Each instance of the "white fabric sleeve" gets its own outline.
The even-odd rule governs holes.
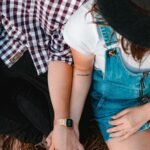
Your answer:
[[[72,48],[73,48],[78,51],[82,53],[83,54],[89,55],[92,54],[92,51],[94,47],[95,43],[94,41],[95,35],[93,35],[92,27],[93,29],[92,17],[90,13],[88,13],[89,10],[84,7],[84,5],[80,7],[78,11],[75,12],[64,27],[63,34],[65,42]]]

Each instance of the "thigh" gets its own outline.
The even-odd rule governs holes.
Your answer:
[[[34,127],[30,121],[26,118],[24,114],[22,114],[17,105],[14,103],[13,98],[14,97],[13,94],[15,95],[20,91],[18,91],[19,89],[15,81],[15,80],[2,76],[2,73],[0,76],[0,97],[1,95],[0,102],[0,134],[3,135],[9,135],[13,136],[26,143],[31,143],[35,144],[40,142],[42,139],[43,135],[38,129]],[[17,81],[18,83],[18,80]],[[20,89],[21,91],[21,88]]]
[[[30,55],[29,52],[25,52],[22,58],[12,66],[12,67],[8,69],[0,59],[0,87],[1,93],[8,93],[3,95],[6,96],[12,97],[10,99],[16,102],[17,100],[18,104],[17,105],[21,106],[21,107],[28,103],[32,104],[33,107],[38,109],[39,110],[44,113],[44,116],[48,116],[50,114],[52,119],[53,115],[53,110],[52,105],[49,94],[47,78],[47,73],[38,76],[36,72],[35,67],[32,60]],[[30,109],[30,110],[26,108],[26,112],[27,112],[32,115],[31,110],[32,110],[33,113],[33,109]],[[19,101],[20,97],[22,99]],[[30,106],[32,105],[27,104]]]
[[[123,141],[119,141],[116,139],[112,139],[107,142],[107,146],[109,147],[109,150],[121,150],[119,149],[124,150],[150,150],[150,130],[146,130],[144,131],[140,131],[135,134],[131,136],[127,139]]]
[[[0,63],[0,83],[3,82],[3,86],[1,83],[0,85],[0,89],[4,89],[4,85],[6,87],[4,91],[6,91],[8,96],[12,98],[10,98],[20,110],[23,115],[25,115],[28,120],[39,130],[44,134],[48,134],[48,132],[50,132],[52,124],[53,116],[53,110],[49,95],[47,79],[47,73],[38,76],[36,72],[35,67],[31,58],[28,52],[26,52],[20,60],[14,64],[11,68],[7,68],[1,60]]]
[[[37,84],[33,86],[31,83],[32,83],[32,79],[36,81],[40,85],[41,81],[36,76],[27,74],[23,76],[24,78],[21,77],[21,72],[20,75],[17,71],[9,69],[0,61],[0,96],[1,94],[0,103],[0,134],[7,134],[12,135],[16,137],[25,142],[27,142],[38,143],[41,139],[41,138],[44,133],[48,134],[50,130],[50,124],[52,124],[52,117],[49,115],[52,113],[52,109],[51,105],[48,105],[48,101],[50,103],[48,92],[42,92],[42,90],[45,91],[43,87],[43,89],[38,91]],[[25,76],[28,76],[25,81]],[[44,82],[43,85],[47,85]],[[38,115],[36,114],[38,111]],[[39,117],[35,117],[38,116],[39,114]],[[42,80],[43,82],[43,77]]]
[[[36,143],[40,142],[42,140],[42,136],[43,136],[41,132],[36,129],[26,118],[19,110],[16,106],[10,103],[6,103],[8,104],[2,104],[0,108],[0,134],[5,135],[9,135],[14,136],[24,142],[31,143],[35,144]]]
[[[24,88],[18,93],[14,99],[14,102],[18,107],[22,114],[24,114],[29,121],[41,132],[47,136],[52,129],[53,121],[53,111],[51,106],[51,108],[49,107],[46,99],[47,99],[43,93],[36,89],[31,85],[24,82]]]

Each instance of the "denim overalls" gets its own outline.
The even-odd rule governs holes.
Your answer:
[[[148,102],[147,97],[149,97],[150,95],[150,77],[149,72],[137,73],[132,72],[125,66],[123,61],[122,60],[120,52],[120,48],[115,47],[117,48],[109,49],[108,49],[105,54],[106,61],[105,66],[105,73],[102,73],[102,71],[97,69],[93,70],[92,84],[91,88],[90,93],[94,115],[99,127],[105,141],[107,141],[112,138],[109,137],[109,133],[107,133],[107,129],[112,128],[112,126],[108,123],[111,119],[112,116],[115,115],[123,110],[127,108],[136,106],[141,105]],[[107,26],[98,26],[98,31],[100,36],[103,36],[104,42],[105,40],[105,45],[108,47],[116,42],[117,42],[116,34],[111,34],[113,33],[113,29],[111,27]],[[146,124],[142,126],[139,130],[142,131],[147,129],[150,128],[150,124],[146,122]]]

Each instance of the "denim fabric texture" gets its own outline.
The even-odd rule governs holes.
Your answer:
[[[108,123],[111,119],[112,116],[115,115],[123,110],[128,108],[137,106],[142,105],[147,102],[142,101],[145,97],[149,97],[150,95],[150,77],[149,72],[135,73],[127,69],[122,59],[120,52],[120,48],[116,47],[112,49],[108,49],[105,54],[106,61],[105,64],[105,74],[104,72],[103,74],[101,70],[95,68],[93,72],[92,83],[91,90],[90,91],[91,101],[93,109],[95,120],[97,121],[100,131],[101,132],[104,139],[106,141],[110,140],[109,133],[107,133],[107,129],[112,128],[112,126]],[[109,26],[103,26],[99,25],[98,28],[98,32],[100,36],[102,36],[105,42],[106,47],[109,47],[116,42],[118,42],[117,39],[116,35],[113,31],[113,29]],[[150,124],[146,122],[139,130],[139,131],[143,131],[150,128]]]

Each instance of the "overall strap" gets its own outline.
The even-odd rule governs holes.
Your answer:
[[[97,25],[97,29],[99,36],[99,37],[103,39],[106,47],[111,47],[111,45],[113,45],[117,43],[118,41],[116,34],[112,28],[112,27],[105,25]],[[95,22],[100,23],[98,20]]]

